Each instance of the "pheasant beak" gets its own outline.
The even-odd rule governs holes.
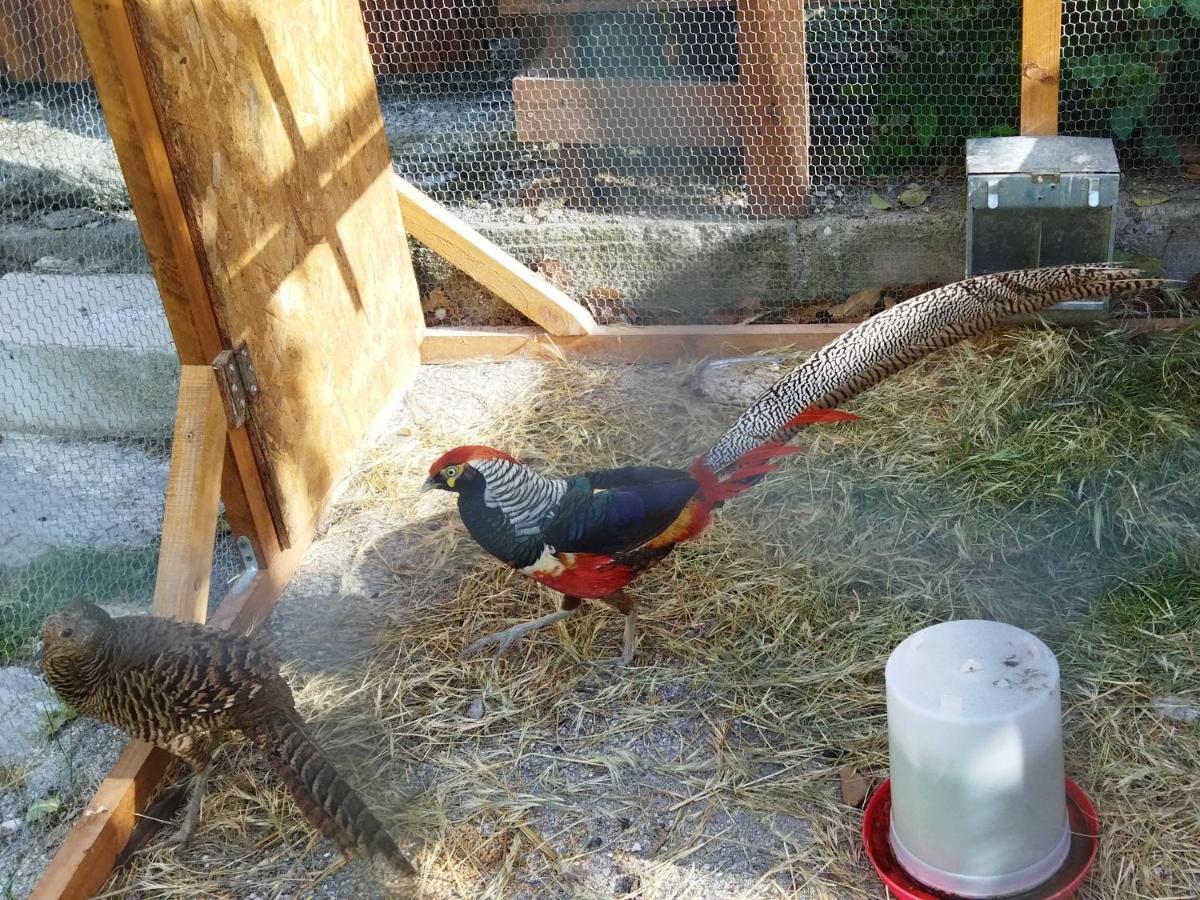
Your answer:
[[[440,486],[434,478],[430,477],[423,482],[419,492],[422,494],[430,490],[436,489]]]

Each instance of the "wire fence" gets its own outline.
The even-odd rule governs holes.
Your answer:
[[[24,897],[119,750],[124,740],[110,729],[74,717],[42,684],[30,662],[45,615],[80,596],[122,615],[147,611],[154,588],[179,374],[178,361],[108,133],[66,5],[5,0],[0,3],[0,33],[8,74],[0,83],[0,722],[0,893]],[[215,600],[241,568],[232,536],[219,530],[211,594]]]
[[[819,210],[887,182],[952,178],[961,172],[965,136],[1015,134],[1020,112],[1020,14],[1001,0],[821,0],[772,3],[634,0],[498,0],[494,4],[423,0],[363,0],[362,7],[396,166],[407,178],[472,221],[609,321],[646,321],[625,290],[596,287],[612,256],[639,250],[594,228],[603,216],[657,216],[692,222],[770,219],[820,200]],[[16,0],[0,0],[0,46],[5,72],[0,95],[0,293],[5,307],[1,463],[12,486],[0,578],[0,650],[20,654],[31,624],[11,625],[18,609],[41,609],[69,592],[147,597],[159,525],[176,365],[127,195],[65,0],[29,6]],[[1200,164],[1200,7],[1190,0],[1064,0],[1060,119],[1063,132],[1113,137],[1126,170],[1188,178]],[[421,253],[428,323],[512,325],[524,320],[466,279]],[[591,227],[576,258],[552,259],[521,228],[545,223]],[[101,574],[90,554],[102,554],[114,569]]]

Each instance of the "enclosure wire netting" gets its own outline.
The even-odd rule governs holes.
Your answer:
[[[809,211],[868,211],[875,193],[895,200],[909,184],[931,189],[962,177],[965,137],[1016,135],[1020,122],[1021,4],[1000,0],[822,0],[774,3],[628,0],[499,0],[494,4],[422,0],[362,0],[364,18],[378,77],[385,120],[398,171],[529,264],[550,268],[553,281],[581,300],[604,322],[673,322],[670,302],[688,288],[653,284],[636,271],[615,285],[613,260],[636,252],[670,254],[674,248],[641,246],[603,220],[634,215],[653,221],[749,222],[790,217],[806,199]],[[1115,139],[1123,171],[1139,176],[1200,178],[1200,4],[1192,0],[1065,0],[1063,18],[1061,132]],[[519,325],[525,320],[417,248],[427,324]],[[588,227],[587,249],[568,259],[552,259],[532,229],[543,224]],[[794,138],[808,133],[808,195]],[[662,295],[667,308],[636,308],[649,295]],[[670,269],[670,259],[655,259],[647,270]],[[677,253],[691,251],[682,230]]]
[[[51,695],[30,663],[44,616],[78,596],[125,615],[149,608],[155,579],[179,374],[178,361],[106,126],[66,4],[0,0],[0,30],[5,74],[0,84],[0,722],[0,896],[24,896],[124,742],[118,734],[74,715]],[[217,534],[212,593],[216,599],[242,567],[236,546],[223,526]]]

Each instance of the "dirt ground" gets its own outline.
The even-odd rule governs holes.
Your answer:
[[[888,772],[882,666],[905,635],[936,621],[963,616],[1002,617],[1045,638],[1062,664],[1066,767],[1102,810],[1101,859],[1080,898],[1200,896],[1200,734],[1184,713],[1195,706],[1200,632],[1200,501],[1192,473],[1200,462],[1200,337],[1089,336],[1039,330],[939,355],[851,404],[861,421],[812,431],[805,454],[724,511],[712,530],[639,581],[640,641],[634,665],[619,672],[597,663],[620,649],[620,617],[599,607],[529,638],[503,658],[461,656],[472,639],[553,609],[555,597],[487,558],[464,532],[448,494],[417,494],[428,464],[441,449],[468,442],[496,443],[541,470],[556,473],[621,463],[682,464],[707,447],[758,386],[774,379],[791,360],[766,358],[724,366],[593,366],[528,362],[423,368],[398,413],[368,448],[266,628],[317,736],[416,861],[422,896],[433,898],[872,898],[884,895],[860,848],[861,809],[844,801],[839,775],[847,766],[876,787]],[[400,896],[370,863],[343,864],[329,843],[313,836],[287,794],[246,746],[223,750],[206,800],[204,824],[188,849],[144,854],[111,882],[104,897],[336,898]]]

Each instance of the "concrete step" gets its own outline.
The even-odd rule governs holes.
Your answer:
[[[0,430],[75,438],[142,438],[160,441],[170,435],[176,401],[179,365],[153,278],[148,275],[65,275],[10,273],[0,277]]]
[[[111,557],[113,565],[131,566],[127,551],[152,547],[160,535],[169,460],[169,442],[65,441],[40,435],[0,434],[0,484],[5,485],[0,497],[0,567],[20,566],[52,553]],[[98,564],[88,560],[87,569],[95,569]],[[73,566],[55,565],[57,570]],[[143,568],[145,561],[133,561]]]

